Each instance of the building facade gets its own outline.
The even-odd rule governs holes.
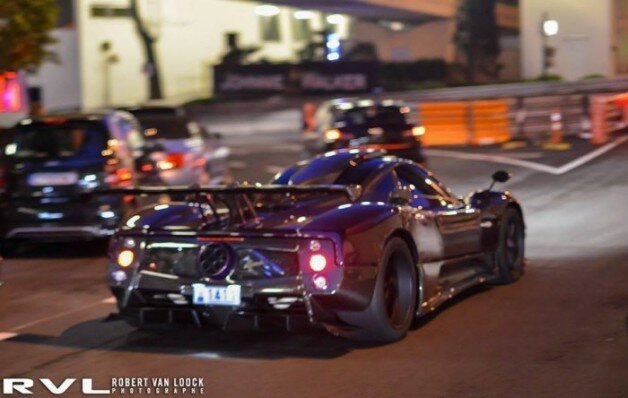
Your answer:
[[[555,20],[559,27],[558,34],[547,38],[548,46],[555,49],[552,65],[549,69],[549,73],[556,74],[570,81],[596,76],[612,77],[628,73],[628,0],[555,0],[551,1],[535,0],[521,0],[520,8],[521,18],[522,68],[524,77],[533,78],[542,74],[543,62],[543,47],[542,24],[545,19]]]
[[[221,62],[229,48],[228,41],[236,40],[239,47],[251,50],[248,61],[295,62],[316,31],[334,31],[342,42],[372,42],[381,61],[412,61],[420,59],[442,59],[450,63],[456,59],[453,41],[456,11],[460,0],[269,0],[265,3],[249,0],[137,0],[141,17],[154,39],[164,97],[172,99],[183,99],[209,96],[212,91],[212,66]],[[146,62],[143,46],[130,13],[131,0],[58,0],[62,10],[59,26],[54,33],[58,41],[54,48],[61,63],[48,63],[35,75],[29,77],[29,87],[37,91],[45,111],[98,108],[143,103],[148,97],[148,75],[153,69]],[[497,15],[499,24],[507,34],[502,41],[503,54],[500,62],[505,66],[502,76],[505,80],[519,77],[519,44],[518,35],[519,19],[515,0],[501,0],[498,4]]]

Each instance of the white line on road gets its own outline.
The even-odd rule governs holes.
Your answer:
[[[587,163],[600,156],[610,151],[620,145],[628,141],[628,136],[623,136],[608,144],[593,151],[588,154],[581,157],[571,162],[566,164],[559,168],[559,174],[563,174],[568,172]]]
[[[628,136],[624,136],[619,138],[612,142],[566,164],[560,167],[555,167],[520,159],[515,159],[498,155],[490,155],[476,154],[452,151],[431,149],[425,150],[428,156],[453,158],[465,160],[471,160],[484,161],[503,164],[507,164],[526,168],[555,175],[561,175],[580,167],[610,151],[620,145],[628,141]]]
[[[6,332],[0,332],[0,341],[2,341],[10,339],[18,335],[18,333]]]
[[[94,307],[101,305],[111,298],[106,298],[94,303],[76,308],[53,315],[20,325],[11,329],[10,328],[10,332],[15,332],[37,324],[43,323],[52,320],[59,318],[78,312]]]
[[[552,174],[556,174],[556,168],[554,167],[519,159],[515,159],[497,155],[488,155],[467,153],[452,151],[430,149],[426,151],[427,156],[453,158],[464,160],[471,160],[484,161],[496,163],[505,164],[528,168],[538,171]]]

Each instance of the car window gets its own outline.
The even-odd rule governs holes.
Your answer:
[[[145,143],[144,139],[137,126],[135,126],[130,122],[122,118],[116,119],[117,128],[119,132],[129,148],[133,149],[133,150],[142,148]]]
[[[183,117],[169,116],[148,116],[139,118],[140,122],[145,130],[144,134],[148,140],[165,139],[171,139],[178,140],[182,139],[201,138],[201,126],[196,122]]]
[[[365,128],[385,126],[398,126],[407,124],[406,116],[402,111],[400,107],[394,106],[372,106],[368,107],[357,107],[345,110],[337,110],[334,118],[336,124],[340,124],[347,128]]]
[[[395,171],[399,179],[401,185],[408,188],[413,192],[413,196],[441,197],[450,199],[448,192],[443,191],[436,180],[430,176],[427,176],[419,167],[407,164],[398,166]]]
[[[66,123],[53,124],[39,123],[18,127],[10,132],[4,144],[3,153],[6,157],[27,158],[59,158],[100,156],[102,151],[106,148],[106,142],[104,126],[99,122],[64,122]]]

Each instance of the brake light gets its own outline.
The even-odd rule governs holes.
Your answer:
[[[184,164],[184,153],[171,153],[166,156],[166,159],[157,162],[157,166],[160,170],[164,170],[164,171],[182,168]]]
[[[309,262],[309,267],[315,272],[320,272],[324,270],[326,268],[327,264],[327,260],[324,255],[320,254],[314,254],[310,257]]]
[[[338,140],[342,137],[342,133],[337,129],[333,129],[331,130],[327,130],[325,133],[325,140],[329,142],[337,141]]]
[[[410,130],[404,132],[404,136],[408,137],[412,137],[417,139],[424,135],[427,129],[423,126],[417,126],[415,127],[414,127]]]
[[[4,187],[6,184],[6,166],[0,165],[0,188],[4,188]]]
[[[146,163],[141,165],[141,171],[145,173],[149,173],[149,172],[153,171],[154,168],[152,164],[148,163]]]
[[[118,177],[118,181],[123,182],[130,181],[132,178],[132,172],[129,170],[125,168],[121,168],[116,170],[116,176]]]
[[[127,249],[120,252],[117,258],[117,263],[120,267],[124,268],[128,267],[133,263],[134,259],[135,256],[133,251]]]

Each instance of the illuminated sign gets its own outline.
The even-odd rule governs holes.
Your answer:
[[[16,73],[12,72],[8,72],[0,75],[0,113],[18,112],[21,111],[24,103],[23,92],[20,82]]]

